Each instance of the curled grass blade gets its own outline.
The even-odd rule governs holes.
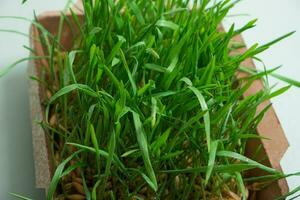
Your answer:
[[[203,111],[207,111],[204,115],[204,122],[206,137],[206,141],[209,154],[210,152],[210,146],[211,142],[210,133],[210,116],[208,111],[208,107],[206,103],[205,99],[201,93],[198,89],[192,86],[187,87],[195,94]]]

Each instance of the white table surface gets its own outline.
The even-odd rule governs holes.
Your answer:
[[[0,199],[13,199],[7,192],[12,192],[19,193],[38,200],[44,199],[42,191],[35,189],[30,120],[29,106],[27,90],[26,62],[14,69],[6,76],[0,79]],[[279,72],[295,79],[300,80],[300,2],[299,0],[287,0],[283,1],[277,0],[244,0],[233,9],[232,14],[249,14],[249,16],[231,17],[226,19],[224,23],[227,27],[233,22],[240,26],[247,21],[254,18],[258,18],[257,27],[244,34],[246,44],[249,45],[258,42],[262,44],[293,30],[299,31],[290,38],[274,46],[265,53],[262,53],[259,57],[263,59],[268,68],[275,67],[279,65],[283,65]],[[300,88],[292,88],[285,94],[273,100],[273,104],[278,115],[290,144],[290,147],[282,161],[282,166],[285,173],[290,173],[300,171],[300,156],[299,152],[300,140],[299,128],[300,122]],[[65,1],[59,0],[30,0],[24,5],[20,4],[21,0],[0,0],[0,16],[21,16],[32,18],[33,14],[33,9],[38,13],[48,10],[56,10],[64,7]],[[0,33],[0,68],[8,65],[19,59],[27,56],[28,52],[22,48],[23,44],[28,44],[28,39],[24,37],[8,33]],[[0,29],[13,29],[28,33],[29,23],[15,20],[0,19]],[[290,188],[294,188],[300,185],[300,177],[290,177],[288,181]],[[271,83],[276,83],[275,79],[271,79]]]

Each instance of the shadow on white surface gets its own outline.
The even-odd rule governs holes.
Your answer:
[[[29,105],[27,80],[25,71],[26,65],[19,66],[21,70],[15,70],[0,80],[1,90],[1,95],[0,99],[1,107],[0,125],[1,129],[0,151],[1,153],[0,174],[1,178],[0,183],[0,199],[14,199],[7,193],[11,192],[23,195],[35,199],[42,200],[45,195],[42,190],[35,189],[35,181],[33,160],[32,139],[31,134]]]

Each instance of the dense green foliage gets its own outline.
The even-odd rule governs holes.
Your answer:
[[[242,99],[243,94],[254,80],[261,78],[271,72],[256,73],[243,81],[236,78],[241,62],[267,49],[274,42],[261,46],[255,45],[243,54],[232,55],[232,51],[242,46],[231,41],[233,37],[254,26],[255,19],[236,31],[233,25],[228,32],[220,31],[219,25],[235,2],[229,1],[222,1],[218,3],[203,0],[200,4],[193,3],[191,10],[188,7],[189,1],[147,1],[143,0],[127,1],[85,1],[84,2],[84,26],[80,26],[80,21],[73,12],[72,16],[77,25],[80,35],[76,40],[72,51],[66,52],[53,42],[50,48],[49,81],[52,86],[50,92],[55,94],[49,99],[47,110],[47,118],[50,124],[43,123],[54,141],[52,149],[58,165],[48,195],[48,200],[55,194],[71,195],[81,192],[65,186],[76,178],[81,179],[80,185],[87,198],[98,199],[114,198],[119,199],[135,198],[150,199],[154,197],[164,199],[209,199],[230,198],[234,194],[246,198],[248,191],[246,181],[242,179],[244,171],[254,168],[259,168],[273,175],[277,178],[283,175],[279,172],[244,157],[246,141],[250,138],[259,138],[256,134],[256,128],[267,108],[257,115],[256,108],[260,103],[285,91],[289,86],[273,93],[267,84],[266,89],[246,98]]]

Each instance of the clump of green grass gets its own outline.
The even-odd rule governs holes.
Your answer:
[[[242,98],[244,93],[255,80],[264,78],[268,75],[274,75],[274,70],[258,72],[240,66],[244,60],[254,57],[274,44],[292,34],[290,33],[265,45],[255,45],[243,54],[231,54],[241,46],[233,42],[234,37],[255,26],[255,19],[238,30],[232,26],[228,32],[219,31],[221,22],[236,2],[228,0],[216,2],[208,0],[197,2],[178,0],[157,1],[133,0],[83,0],[84,20],[83,26],[73,11],[70,19],[62,14],[59,34],[62,30],[62,22],[71,20],[75,22],[79,34],[71,51],[65,51],[58,42],[61,36],[50,36],[43,28],[38,27],[43,34],[40,39],[45,45],[49,66],[45,67],[41,83],[46,82],[45,88],[48,95],[45,99],[46,114],[45,121],[41,123],[51,140],[51,149],[56,170],[49,188],[47,199],[214,199],[247,199],[253,181],[267,183],[285,177],[281,172],[263,165],[260,160],[250,159],[245,156],[246,143],[250,138],[263,139],[256,135],[256,128],[269,106],[260,113],[256,113],[257,107],[263,102],[280,94],[299,83],[276,74],[279,79],[283,79],[290,85],[275,91],[265,82],[265,89],[247,98]],[[244,177],[245,171],[257,168],[264,170],[270,177]],[[238,79],[236,75],[240,69],[249,73],[248,78]]]

